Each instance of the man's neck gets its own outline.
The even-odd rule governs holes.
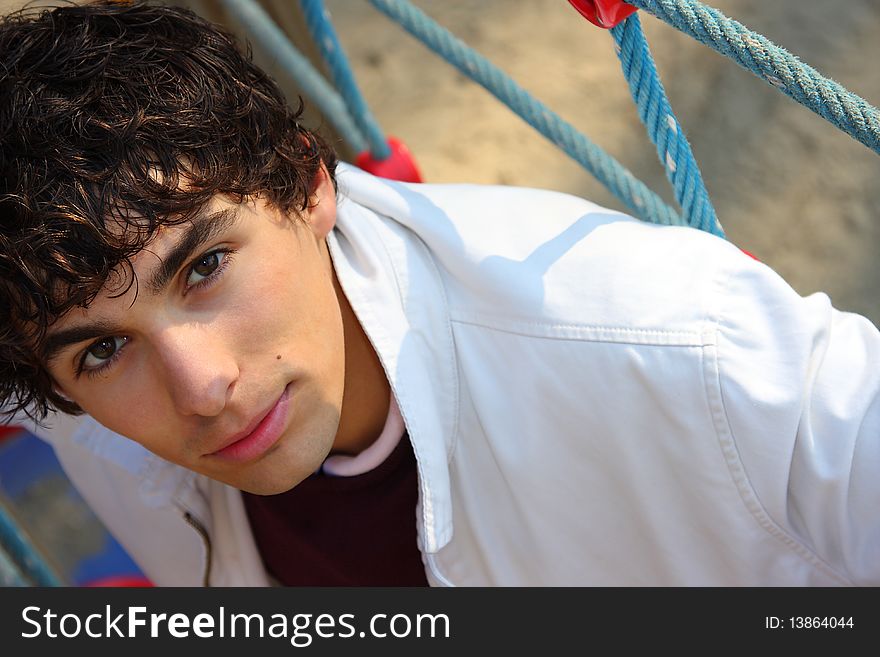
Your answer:
[[[345,382],[340,422],[331,453],[355,455],[371,445],[381,433],[389,412],[390,387],[384,370],[374,349],[343,292],[334,272],[333,281],[341,311],[344,331],[345,363]]]

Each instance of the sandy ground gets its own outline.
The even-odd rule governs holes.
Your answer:
[[[742,68],[651,16],[642,15],[642,22],[671,102],[691,142],[719,216],[730,239],[778,271],[802,294],[825,290],[838,308],[859,312],[880,323],[880,271],[877,255],[880,233],[880,157]],[[624,210],[590,175],[482,89],[462,76],[363,1],[331,0],[329,5],[364,92],[383,127],[409,144],[429,181],[466,181],[546,187],[584,196]],[[564,0],[418,2],[417,5],[499,66],[618,159],[672,204],[671,191],[634,108],[608,34],[586,22]],[[831,3],[820,0],[714,0],[709,3],[799,56],[803,61],[879,106],[880,1],[868,0]]]

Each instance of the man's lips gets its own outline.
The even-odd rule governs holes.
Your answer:
[[[288,384],[281,395],[267,411],[256,416],[253,422],[244,430],[235,434],[226,440],[226,445],[220,449],[207,455],[225,460],[239,462],[246,462],[256,458],[264,453],[277,442],[286,427],[290,401],[290,389],[292,384]]]

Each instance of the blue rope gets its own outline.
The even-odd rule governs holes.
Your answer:
[[[259,44],[270,52],[284,69],[297,83],[301,91],[317,105],[323,115],[331,121],[337,131],[358,153],[367,149],[367,144],[340,95],[296,48],[288,39],[267,13],[252,0],[222,0],[226,9],[248,28]]]
[[[880,111],[865,100],[824,76],[763,36],[728,18],[718,11],[695,0],[626,0],[632,5],[648,12],[702,43],[731,59],[825,119],[880,155]]]
[[[15,587],[24,587],[29,585],[29,583],[22,573],[15,562],[11,560],[1,545],[0,547],[0,588]]]
[[[6,511],[0,502],[0,551],[4,552],[18,569],[22,575],[38,586],[61,586],[60,579],[53,571],[41,558],[36,550],[12,518]]]
[[[674,115],[659,77],[636,13],[611,30],[629,87],[638,109],[639,117],[647,128],[650,139],[655,144],[661,163],[674,190],[675,196],[689,225],[720,236],[724,236],[689,144]]]
[[[667,100],[637,18],[633,16],[612,30],[630,90],[685,215],[685,220],[613,158],[485,59],[405,0],[370,0],[372,4],[462,72],[483,86],[598,179],[638,217],[660,224],[686,224],[724,236],[693,155]],[[629,4],[649,12],[737,62],[880,154],[880,111],[756,33],[696,0],[628,0]],[[356,150],[365,151],[364,133],[374,158],[387,158],[387,143],[364,102],[321,0],[300,0],[307,23],[340,91],[354,112],[354,120],[345,103],[252,0],[222,0],[275,54]]]
[[[403,0],[369,0],[375,7],[395,21],[464,74],[483,86],[528,123],[580,164],[604,185],[636,215],[652,223],[686,225],[685,221],[653,192],[617,161],[541,102],[533,97],[495,65],[451,34],[410,3]]]
[[[344,51],[322,0],[299,0],[310,33],[324,60],[330,69],[332,79],[361,133],[367,139],[372,157],[378,160],[385,160],[390,156],[391,152],[384,134],[369,109],[360,92]]]

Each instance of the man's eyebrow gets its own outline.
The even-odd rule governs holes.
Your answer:
[[[230,208],[208,214],[200,213],[193,217],[190,224],[185,228],[182,236],[174,247],[162,258],[162,262],[150,278],[147,284],[148,290],[154,295],[162,292],[178,270],[193,254],[203,244],[226,230],[235,223],[238,218],[238,213]]]
[[[48,363],[52,361],[60,351],[70,345],[85,341],[118,333],[117,327],[101,321],[90,324],[62,329],[48,335],[41,349],[43,362]]]

